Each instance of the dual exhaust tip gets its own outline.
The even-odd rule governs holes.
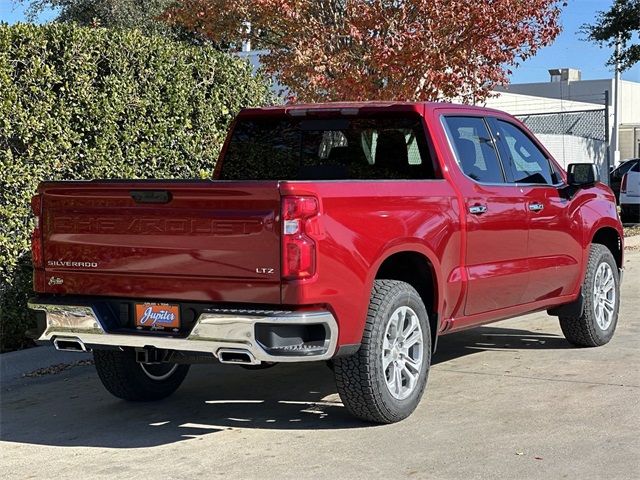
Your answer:
[[[248,350],[240,349],[224,348],[217,351],[217,356],[220,363],[231,364],[258,365],[262,363],[254,357]],[[87,352],[91,350],[78,338],[65,338],[63,337],[54,339],[53,343],[56,349],[60,351]]]
[[[82,341],[76,338],[57,338],[53,340],[54,347],[60,351],[88,352],[89,350]]]
[[[248,350],[240,349],[223,349],[225,348],[217,350],[217,356],[220,363],[229,364],[257,365],[259,365],[261,362],[254,357]]]

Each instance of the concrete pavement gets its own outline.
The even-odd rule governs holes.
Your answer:
[[[49,355],[41,348],[9,355],[23,358],[22,368],[3,369],[0,405],[0,470],[5,478],[93,478],[146,479],[193,478],[292,479],[309,478],[560,479],[640,479],[640,250],[628,251],[617,335],[608,346],[592,349],[573,349],[563,338],[556,319],[541,312],[441,338],[424,399],[412,417],[394,426],[373,426],[352,419],[339,402],[330,370],[324,365],[282,365],[255,372],[227,365],[193,366],[185,384],[169,399],[153,404],[130,404],[113,398],[102,388],[92,366],[78,366],[45,376],[20,377],[33,369],[28,356]],[[53,359],[56,364],[82,358],[67,356]],[[0,359],[3,364],[12,359],[5,354]]]

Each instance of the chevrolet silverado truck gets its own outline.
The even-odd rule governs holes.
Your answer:
[[[534,136],[516,119],[497,110],[442,103],[363,102],[243,109],[232,124],[211,180],[186,181],[146,180],[43,182],[31,202],[36,224],[32,239],[35,296],[28,305],[37,313],[37,339],[52,342],[58,350],[92,351],[100,380],[111,394],[130,401],[156,400],[172,394],[183,381],[191,364],[211,361],[256,368],[284,362],[326,361],[334,372],[338,392],[346,408],[356,416],[372,422],[391,423],[409,416],[422,397],[438,336],[544,309],[558,318],[567,341],[579,347],[603,346],[613,337],[618,317],[623,256],[623,234],[612,191],[600,182],[593,164],[573,163],[564,171]]]

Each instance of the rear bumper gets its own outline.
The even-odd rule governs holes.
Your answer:
[[[307,311],[216,310],[201,313],[189,334],[183,338],[145,333],[109,333],[93,307],[86,305],[67,305],[30,301],[28,305],[30,309],[44,312],[46,318],[44,330],[37,340],[42,341],[67,342],[78,342],[87,350],[97,347],[115,347],[152,348],[186,352],[209,353],[220,359],[220,351],[239,351],[248,353],[254,365],[263,362],[295,362],[327,360],[333,356],[336,349],[338,334],[337,322],[331,313],[323,310]],[[319,325],[324,327],[325,333],[324,340],[310,348],[305,348],[304,344],[292,347],[266,347],[257,339],[256,328],[283,327],[293,325]]]

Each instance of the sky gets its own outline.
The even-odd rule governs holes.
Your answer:
[[[586,80],[593,79],[612,78],[613,74],[612,68],[605,65],[612,52],[607,48],[602,48],[592,43],[582,40],[583,35],[578,32],[583,24],[593,22],[598,11],[605,10],[612,4],[612,0],[568,0],[568,6],[563,9],[560,19],[563,29],[553,44],[540,50],[535,57],[530,58],[513,71],[510,79],[512,83],[544,82],[549,81],[548,68],[576,68],[582,71],[582,79]],[[11,24],[21,21],[26,21],[24,14],[24,7],[13,0],[0,0],[0,22],[6,22]],[[640,82],[640,64],[636,64],[634,67],[622,73],[622,79],[631,81]],[[51,19],[56,12],[44,12],[39,21],[43,22]]]

